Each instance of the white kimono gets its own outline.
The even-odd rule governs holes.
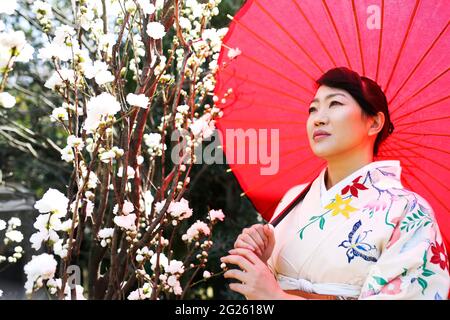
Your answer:
[[[282,290],[299,290],[321,294],[336,295],[344,299],[447,299],[450,286],[448,259],[440,232],[431,207],[428,202],[419,195],[404,188],[400,181],[401,167],[398,160],[374,161],[348,176],[327,191],[324,179],[326,168],[324,168],[305,197],[275,228],[276,244],[268,265],[277,278]],[[271,221],[305,188],[306,184],[293,187],[285,195],[278,206]]]

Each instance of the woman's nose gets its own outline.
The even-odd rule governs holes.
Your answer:
[[[314,123],[316,127],[320,126],[324,126],[325,124],[325,122],[320,120],[319,121],[315,121],[315,123]]]
[[[324,125],[329,121],[328,116],[322,111],[318,112],[316,114],[313,122],[315,126]]]

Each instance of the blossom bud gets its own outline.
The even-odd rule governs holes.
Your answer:
[[[17,252],[13,254],[13,257],[17,259],[19,259],[23,256],[22,255],[21,253],[17,253]]]

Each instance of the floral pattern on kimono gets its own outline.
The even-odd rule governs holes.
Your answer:
[[[362,288],[360,299],[447,299],[448,292],[449,264],[448,257],[431,208],[424,199],[418,199],[414,206],[409,208],[402,218],[398,220],[391,238],[376,263],[370,269],[368,277]]]
[[[418,194],[404,188],[400,181],[401,166],[398,160],[374,161],[359,169],[327,190],[325,186],[325,168],[311,186],[310,190],[305,197],[275,228],[275,247],[267,265],[277,277],[293,279],[301,283],[309,283],[308,288],[317,293],[331,294],[335,287],[345,288],[343,298],[364,299],[446,299],[450,286],[448,258],[432,208],[427,201]],[[274,217],[307,185],[299,185],[288,191],[275,211]],[[337,288],[336,295],[340,295]]]

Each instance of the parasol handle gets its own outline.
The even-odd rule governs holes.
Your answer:
[[[271,222],[268,223],[272,224],[275,227],[280,223],[282,219],[284,219],[291,210],[302,200],[303,200],[306,195],[310,189],[312,184],[313,183],[315,179],[314,179],[306,186],[294,200],[292,200],[290,204]]]

